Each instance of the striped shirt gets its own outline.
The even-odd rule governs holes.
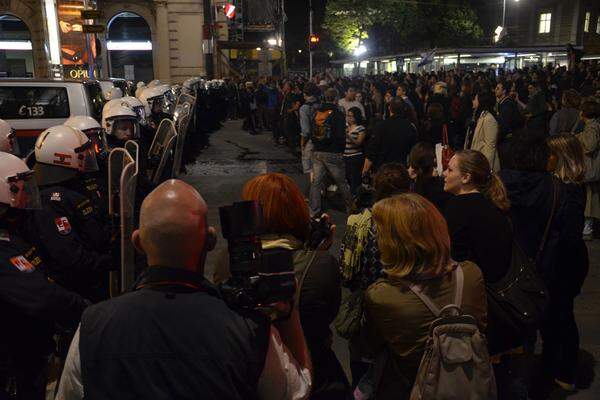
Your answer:
[[[346,141],[344,153],[346,157],[359,155],[363,154],[363,145],[357,145],[351,141],[347,136]],[[361,125],[356,125],[349,133],[353,140],[357,140],[359,135],[360,134],[365,133],[365,128]]]

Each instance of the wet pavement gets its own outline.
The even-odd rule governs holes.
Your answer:
[[[252,177],[265,172],[279,172],[287,174],[297,182],[306,195],[308,191],[308,177],[302,174],[300,161],[284,147],[275,145],[270,132],[253,136],[241,130],[241,121],[232,121],[226,123],[223,129],[211,136],[211,146],[197,160],[195,164],[187,166],[187,174],[181,178],[196,187],[205,199],[209,207],[208,219],[210,225],[219,228],[218,207],[229,204],[240,199],[243,186]],[[578,369],[578,383],[579,391],[571,394],[554,392],[551,399],[600,400],[600,310],[600,239],[588,243],[591,264],[589,274],[582,291],[575,303],[577,321],[580,328],[581,349],[580,354],[580,365]],[[332,252],[337,256],[340,241],[344,231],[346,215],[338,211],[330,210],[331,217],[338,226]],[[209,254],[205,274],[210,280],[218,254],[226,249],[226,242],[220,235],[216,251]],[[344,339],[336,338],[334,342],[334,348],[348,375],[348,354]]]

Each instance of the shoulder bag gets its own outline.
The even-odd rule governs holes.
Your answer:
[[[539,247],[536,256],[533,260],[527,256],[513,237],[511,264],[507,274],[499,282],[486,284],[488,307],[488,323],[487,336],[490,354],[497,354],[520,346],[527,334],[535,331],[539,326],[549,303],[549,294],[544,282],[537,272],[536,267],[542,255],[557,207],[558,191],[558,186],[553,178],[553,198],[551,212]]]

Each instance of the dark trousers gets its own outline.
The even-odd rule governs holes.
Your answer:
[[[575,383],[578,359],[579,343],[579,334],[574,314],[574,297],[559,290],[554,290],[550,289],[550,305],[548,310],[546,319],[542,325],[541,334],[543,344],[542,361],[547,374],[551,377],[555,378],[567,383]]]
[[[348,157],[344,156],[344,161],[346,165],[346,178],[350,187],[351,192],[354,196],[357,190],[361,184],[361,175],[364,162],[364,156],[365,155],[361,154]]]

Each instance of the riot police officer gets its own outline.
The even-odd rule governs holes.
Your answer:
[[[24,162],[14,155],[0,152],[0,313],[4,322],[0,331],[0,367],[8,366],[9,370],[0,372],[0,396],[1,398],[8,377],[14,377],[16,382],[17,399],[45,399],[48,360],[54,346],[53,341],[54,323],[76,326],[87,303],[82,297],[48,280],[45,271],[44,262],[36,246],[25,241],[21,235],[21,231],[27,217],[28,209],[39,207],[40,199],[33,173]]]
[[[109,101],[114,99],[118,99],[123,97],[123,92],[120,88],[116,87],[111,87],[113,88],[108,89],[105,94],[105,100]]]
[[[105,132],[100,125],[94,118],[87,116],[73,116],[65,121],[64,125],[80,130],[91,140],[98,164],[98,171],[88,172],[82,175],[80,180],[87,196],[92,202],[96,210],[101,216],[103,220],[107,220],[108,212],[106,199],[108,194],[107,182],[108,180],[108,146]]]
[[[106,288],[107,272],[112,269],[111,244],[109,227],[103,224],[91,201],[84,193],[81,182],[82,173],[97,171],[97,163],[92,141],[77,129],[63,125],[48,128],[40,134],[35,145],[36,163],[34,167],[35,175],[41,191],[42,209],[34,212],[32,224],[28,224],[33,231],[30,237],[35,239],[47,263],[51,277],[67,288],[73,290],[94,301],[106,298]]]
[[[138,119],[138,115],[128,101],[121,99],[114,99],[105,104],[102,114],[102,128],[106,131],[107,141],[110,149],[117,147],[123,147],[127,141],[139,139],[140,135],[140,131]]]
[[[150,122],[149,118],[146,113],[145,105],[137,98],[132,96],[124,96],[121,100],[129,104],[135,112],[136,112],[140,131],[140,138],[145,144],[149,148],[154,138],[155,130],[150,127]]]
[[[5,152],[19,156],[20,155],[20,151],[17,140],[15,131],[10,124],[0,118],[0,151]]]
[[[163,119],[172,119],[176,102],[176,100],[170,85],[157,84],[159,85],[150,86],[143,90],[139,98],[144,105],[146,110],[146,115],[149,116],[150,122],[150,126],[155,130],[157,129]]]

